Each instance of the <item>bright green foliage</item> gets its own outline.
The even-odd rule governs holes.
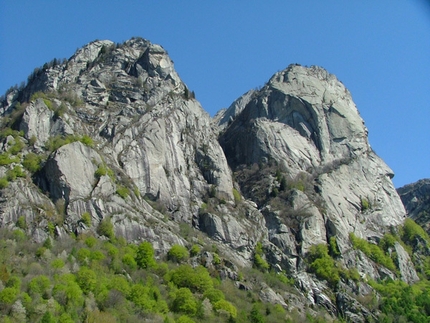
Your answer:
[[[370,204],[368,200],[366,198],[362,197],[361,200],[361,211],[363,212],[369,209],[370,208]]]
[[[90,248],[91,248],[96,245],[97,241],[99,241],[95,238],[96,237],[90,236],[89,237],[84,240],[86,241],[84,241],[86,245]]]
[[[335,236],[331,236],[329,240],[329,254],[333,257],[339,257],[341,254],[338,247],[337,243],[336,238]]]
[[[168,252],[167,256],[169,260],[176,262],[181,262],[187,260],[189,257],[189,253],[187,249],[183,246],[176,244],[171,247],[171,248]]]
[[[7,287],[15,288],[15,289],[19,290],[21,286],[21,279],[19,277],[15,276],[11,276],[8,280],[6,286]]]
[[[234,200],[237,204],[238,203],[241,201],[241,196],[238,190],[234,188],[233,189],[233,194]]]
[[[60,258],[56,258],[58,259],[54,259],[51,263],[51,267],[54,269],[60,269],[64,267],[65,265],[64,261]]]
[[[115,289],[123,293],[124,297],[125,295],[127,298],[131,291],[131,288],[129,283],[125,277],[123,276],[115,275],[109,282],[109,289]]]
[[[203,295],[203,298],[208,298],[211,303],[213,304],[221,300],[223,300],[225,299],[225,295],[224,294],[221,290],[212,288],[207,290],[206,290]]]
[[[131,288],[128,298],[138,307],[146,313],[167,313],[168,309],[167,304],[161,297],[159,290],[154,286],[149,285],[135,284]]]
[[[13,163],[17,163],[19,162],[19,158],[15,157],[11,157],[9,152],[4,152],[0,154],[0,166],[3,166],[8,165]]]
[[[403,230],[402,238],[405,242],[409,244],[413,244],[414,240],[418,237],[419,237],[426,241],[430,242],[429,236],[428,235],[424,230],[424,229],[417,224],[411,219],[407,218],[404,223]]]
[[[59,318],[58,323],[73,323],[75,322],[72,318],[69,313],[62,313],[60,317]]]
[[[130,195],[130,191],[127,187],[120,185],[119,184],[116,190],[116,192],[121,198],[125,199]]]
[[[84,302],[83,292],[75,280],[75,276],[72,274],[65,274],[58,277],[53,289],[53,296],[57,299],[61,300],[60,304],[66,306],[66,308],[71,309],[82,306]]]
[[[263,271],[267,271],[270,267],[266,260],[264,259],[263,258],[264,253],[263,251],[263,247],[260,241],[256,245],[254,255],[254,263],[255,267]]]
[[[237,310],[235,306],[231,303],[223,299],[221,299],[213,304],[213,308],[217,311],[223,310],[230,314],[230,315],[232,318],[236,318],[237,316]]]
[[[84,212],[81,217],[82,222],[88,227],[92,226],[91,225],[91,216],[89,212]]]
[[[173,301],[172,305],[172,309],[174,312],[183,313],[194,316],[197,312],[198,306],[198,304],[192,293],[189,288],[181,288],[176,291],[174,300]]]
[[[90,258],[93,261],[99,261],[105,259],[105,257],[104,253],[99,250],[93,250],[95,251],[91,251]]]
[[[364,253],[371,259],[377,263],[382,265],[391,270],[396,270],[394,263],[390,256],[386,255],[382,249],[378,246],[363,239],[357,237],[352,233],[350,233],[350,239],[354,248],[360,250]]]
[[[27,225],[25,216],[20,216],[17,221],[16,224],[17,227],[21,229],[25,230],[27,229]]]
[[[339,271],[335,263],[334,259],[330,257],[328,253],[328,249],[327,245],[323,244],[319,244],[311,247],[309,252],[310,266],[310,270],[316,274],[320,278],[328,281],[330,285],[334,286],[340,281]]]
[[[12,287],[7,287],[0,291],[0,304],[6,304],[10,305],[14,303],[17,297],[18,293],[18,289],[16,289]]]
[[[13,155],[17,155],[18,153],[22,151],[22,150],[25,146],[23,142],[17,137],[16,136],[14,143],[9,147],[8,152]]]
[[[40,169],[41,165],[42,158],[34,153],[29,153],[24,156],[23,164],[24,168],[25,168],[32,173],[34,173],[38,171]]]
[[[110,218],[108,217],[106,218],[104,218],[100,223],[98,227],[98,233],[107,237],[111,240],[114,240],[115,238],[114,230],[113,225]]]
[[[140,244],[137,251],[136,256],[136,262],[140,269],[141,268],[145,268],[143,269],[155,267],[156,264],[154,256],[155,253],[152,244],[149,242],[145,241]]]
[[[176,323],[195,323],[195,321],[186,315],[183,315],[179,317],[176,321]]]
[[[266,322],[263,315],[261,314],[259,309],[257,305],[255,304],[254,304],[248,317],[250,323],[264,323]]]
[[[392,249],[397,241],[397,239],[394,235],[390,234],[385,234],[381,240],[380,240],[379,245],[386,253],[391,247]]]
[[[254,257],[254,265],[259,269],[263,271],[267,271],[270,267],[268,263],[258,254],[255,254]]]
[[[0,189],[6,188],[9,184],[9,182],[6,177],[2,177],[1,179],[0,177]]]
[[[44,275],[40,275],[33,278],[28,285],[28,291],[32,294],[42,294],[46,293],[51,286],[51,282],[48,277]]]
[[[88,249],[86,248],[83,248],[79,249],[76,255],[76,257],[79,263],[81,264],[85,264],[89,261],[91,253],[92,252]]]
[[[52,241],[50,237],[49,237],[44,241],[43,246],[44,247],[47,249],[52,249],[53,246]]]
[[[63,146],[70,143],[75,142],[79,140],[79,138],[72,135],[64,136],[66,137],[62,136],[58,135],[59,136],[52,137],[46,142],[45,147],[48,151],[54,151]]]
[[[9,181],[13,181],[18,177],[24,177],[26,176],[21,167],[22,166],[16,166],[12,169],[9,169],[6,173],[6,177],[8,180]]]
[[[423,323],[430,322],[430,283],[427,281],[411,286],[401,281],[388,281],[381,283],[370,281],[370,285],[378,291],[383,296],[380,308],[385,315],[390,315],[398,318],[403,317],[405,322]]]
[[[199,254],[201,250],[201,249],[198,245],[195,244],[191,247],[190,251],[190,255],[193,257]]]
[[[80,139],[81,142],[87,146],[91,147],[95,146],[94,145],[93,139],[89,136],[87,135],[83,135]]]
[[[126,265],[130,267],[130,269],[136,269],[138,267],[134,256],[130,254],[125,254],[122,258],[122,262]]]
[[[40,322],[43,323],[57,323],[57,321],[51,312],[47,311],[43,316]]]
[[[99,178],[106,175],[108,171],[108,169],[105,164],[100,164],[97,169],[95,173],[95,175],[98,179]]]
[[[83,292],[87,294],[89,292],[94,290],[96,286],[97,278],[96,273],[91,269],[82,266],[76,274],[76,280],[79,286]]]
[[[213,282],[206,268],[201,266],[194,268],[187,264],[184,264],[173,270],[167,275],[167,280],[173,282],[178,288],[184,287],[189,288],[191,291],[204,293],[207,289],[213,288]]]

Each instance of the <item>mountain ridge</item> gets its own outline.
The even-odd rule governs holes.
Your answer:
[[[20,218],[26,221],[25,232],[40,244],[54,235],[61,240],[70,234],[107,236],[100,228],[111,222],[114,235],[125,238],[130,243],[151,242],[157,259],[163,259],[174,245],[186,246],[198,242],[201,246],[214,245],[226,265],[218,266],[218,271],[244,288],[238,274],[239,268],[255,267],[264,271],[270,268],[294,280],[303,311],[316,304],[326,309],[332,320],[339,314],[357,322],[367,322],[381,313],[376,310],[371,315],[364,305],[355,304],[342,290],[357,296],[376,292],[363,277],[376,280],[388,277],[412,284],[420,279],[405,246],[400,240],[406,212],[391,181],[393,172],[371,149],[367,139],[367,130],[347,88],[323,68],[292,65],[273,75],[261,89],[248,91],[227,109],[210,118],[175,71],[172,61],[162,47],[141,38],[134,38],[121,44],[105,41],[94,41],[80,49],[67,61],[48,65],[32,73],[25,88],[9,90],[1,104],[3,146],[0,175],[3,179],[0,226],[16,230]],[[329,262],[329,276],[316,270],[320,259]],[[389,235],[399,236],[398,241],[378,247]],[[330,246],[330,253],[316,253],[317,246]],[[359,278],[351,278],[352,268],[358,271]],[[292,298],[276,296],[279,302]],[[200,238],[189,238],[192,231]],[[215,259],[210,251],[206,256]]]

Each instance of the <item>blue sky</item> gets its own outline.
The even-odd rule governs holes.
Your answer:
[[[140,36],[163,46],[169,53],[181,78],[193,90],[204,109],[213,115],[249,89],[261,86],[276,72],[293,63],[322,66],[344,83],[349,90],[369,130],[369,139],[373,148],[395,172],[394,183],[396,187],[430,176],[430,4],[423,0],[280,1],[186,1],[95,1],[1,0],[0,5],[0,93],[4,93],[9,87],[26,80],[33,69],[54,58],[68,58],[80,47],[94,39],[109,39],[119,43],[134,36]]]

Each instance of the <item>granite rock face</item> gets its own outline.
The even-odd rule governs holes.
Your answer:
[[[220,276],[236,279],[240,268],[253,266],[258,245],[262,259],[278,273],[286,273],[296,281],[295,293],[282,293],[258,282],[236,283],[240,289],[260,288],[260,299],[287,307],[291,304],[323,307],[330,317],[342,313],[353,321],[364,322],[373,315],[345,293],[332,297],[328,284],[307,271],[309,253],[315,245],[335,242],[338,254],[336,261],[346,268],[356,268],[361,277],[396,278],[396,273],[374,262],[362,252],[352,248],[350,233],[376,244],[390,228],[402,224],[407,213],[391,181],[394,173],[372,150],[368,142],[367,131],[349,92],[341,82],[322,68],[293,65],[276,74],[259,90],[250,90],[211,119],[175,71],[173,62],[162,47],[138,37],[119,44],[107,41],[95,41],[78,50],[70,59],[38,69],[32,74],[25,88],[8,92],[0,106],[2,127],[10,130],[2,139],[0,151],[11,160],[0,165],[0,178],[5,176],[16,167],[21,167],[25,176],[19,177],[1,190],[0,209],[0,226],[14,228],[22,215],[28,224],[27,230],[37,242],[46,239],[48,226],[54,226],[57,236],[90,232],[97,234],[97,227],[103,221],[111,221],[116,234],[134,242],[146,240],[152,243],[159,257],[163,257],[173,244],[188,245],[196,242],[214,247],[223,258]],[[409,283],[416,281],[418,277],[407,253],[400,244],[395,244],[400,278]],[[205,250],[206,266],[214,270],[208,259],[214,255]],[[81,220],[84,213],[90,214],[91,226]]]
[[[292,205],[307,205],[305,212],[306,217],[301,228],[302,252],[308,250],[307,246],[326,240],[328,236],[336,236],[341,252],[349,248],[348,235],[351,231],[363,238],[382,236],[387,227],[401,224],[406,213],[391,181],[393,173],[379,157],[372,151],[367,140],[367,130],[353,102],[349,92],[335,77],[320,67],[307,68],[293,64],[283,71],[276,73],[260,91],[245,94],[243,99],[235,101],[246,103],[240,108],[235,104],[223,114],[229,117],[229,125],[224,117],[218,122],[225,128],[221,134],[220,141],[233,170],[239,169],[241,165],[266,164],[270,161],[275,161],[287,178],[300,180],[304,193],[289,198]],[[317,196],[323,204],[316,207]],[[310,201],[305,202],[303,195]],[[309,183],[309,189],[304,188]]]

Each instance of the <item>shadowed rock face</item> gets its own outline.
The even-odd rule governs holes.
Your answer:
[[[0,226],[13,228],[19,216],[25,216],[29,232],[37,242],[47,238],[47,224],[54,223],[57,234],[97,232],[97,224],[109,217],[116,233],[131,241],[150,240],[159,256],[165,254],[173,244],[199,243],[216,245],[227,266],[222,271],[224,276],[238,277],[237,267],[251,266],[257,242],[261,242],[265,259],[276,271],[285,271],[295,279],[302,294],[291,296],[295,304],[319,304],[333,315],[340,312],[363,321],[368,314],[365,308],[353,303],[346,294],[338,295],[336,305],[328,295],[327,284],[305,271],[309,249],[316,244],[326,244],[334,236],[340,255],[337,260],[341,266],[357,268],[360,274],[374,278],[395,277],[396,273],[376,264],[361,252],[352,249],[349,233],[376,243],[389,228],[402,223],[406,212],[391,181],[393,173],[369,146],[366,128],[348,91],[341,82],[322,68],[292,65],[272,77],[262,89],[249,91],[211,119],[176,73],[172,61],[162,47],[138,37],[120,45],[107,41],[95,41],[81,48],[66,62],[38,70],[24,89],[8,93],[0,108],[2,123],[22,132],[4,139],[0,148],[5,153],[19,139],[25,144],[14,163],[22,164],[33,154],[41,157],[40,167],[26,173],[27,179],[19,178],[1,191],[0,210]],[[418,278],[402,245],[396,244],[401,279],[412,283]],[[264,285],[259,296],[265,301],[286,304],[280,295]],[[92,225],[88,228],[80,218],[85,211],[91,215]],[[4,176],[12,165],[0,166],[0,176]],[[407,199],[420,197],[408,192]]]
[[[408,216],[423,227],[430,234],[430,179],[423,179],[414,183],[406,185],[402,187],[397,189],[397,191],[408,213]]]

